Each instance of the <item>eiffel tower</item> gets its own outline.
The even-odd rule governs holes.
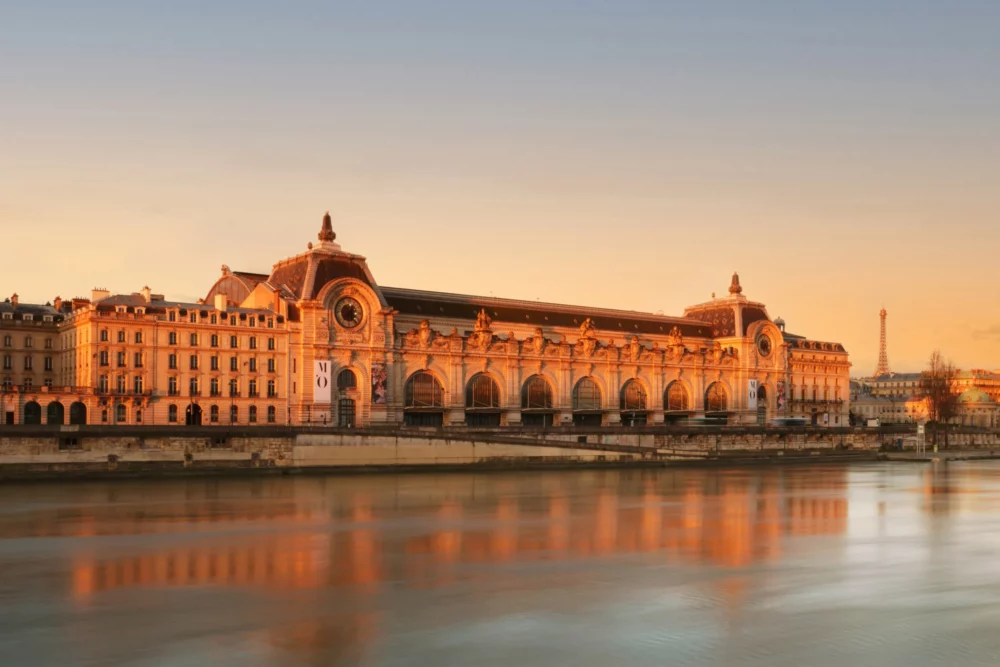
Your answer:
[[[874,376],[878,377],[882,375],[887,375],[891,373],[887,355],[886,336],[886,320],[887,312],[883,307],[880,312],[880,344],[878,361]]]

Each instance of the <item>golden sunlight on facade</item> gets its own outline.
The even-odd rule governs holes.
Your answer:
[[[725,295],[690,307],[677,316],[422,291],[379,286],[363,257],[341,249],[327,214],[315,244],[309,243],[306,252],[276,263],[269,274],[238,272],[223,266],[222,275],[197,303],[170,301],[148,289],[122,296],[95,289],[90,299],[57,304],[44,312],[52,318],[37,324],[26,307],[15,302],[3,307],[3,423],[35,424],[190,425],[328,424],[345,427],[387,424],[418,426],[628,426],[667,424],[693,418],[712,423],[765,423],[774,418],[794,418],[821,426],[847,426],[850,406],[848,354],[841,344],[809,339],[786,331],[784,320],[771,318],[764,304],[747,299],[735,273]],[[26,376],[24,337],[28,331],[55,345],[41,374],[32,366]]]

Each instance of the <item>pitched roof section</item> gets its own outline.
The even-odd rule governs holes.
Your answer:
[[[523,324],[542,327],[549,326],[578,328],[588,316],[599,331],[611,331],[629,334],[667,335],[676,325],[684,336],[711,338],[710,328],[701,322],[687,318],[670,317],[637,311],[627,311],[528,301],[425,291],[390,287],[380,287],[387,304],[402,314],[424,317],[441,317],[474,320],[483,307],[494,321]]]

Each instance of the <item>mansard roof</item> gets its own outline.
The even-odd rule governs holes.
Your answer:
[[[544,327],[560,327],[577,328],[589,317],[598,331],[610,331],[628,334],[667,335],[676,326],[685,337],[712,338],[711,329],[699,320],[666,316],[638,311],[628,311],[519,300],[426,291],[391,287],[380,287],[381,292],[389,306],[402,314],[428,318],[435,317],[474,320],[481,309],[485,309],[498,327],[505,323]]]

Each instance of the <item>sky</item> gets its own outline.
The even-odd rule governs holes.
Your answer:
[[[145,286],[179,300],[205,296],[224,263],[236,270],[268,272],[274,262],[305,250],[328,209],[343,248],[367,257],[378,284],[676,314],[725,291],[737,270],[747,297],[761,301],[795,333],[846,345],[858,376],[872,373],[878,354],[878,310],[888,309],[889,363],[898,371],[920,370],[935,347],[964,368],[1000,368],[1000,314],[995,263],[1000,235],[1000,1],[712,1],[571,0],[298,2],[60,2],[0,0],[0,293],[35,302],[88,294],[95,285],[128,294]]]

